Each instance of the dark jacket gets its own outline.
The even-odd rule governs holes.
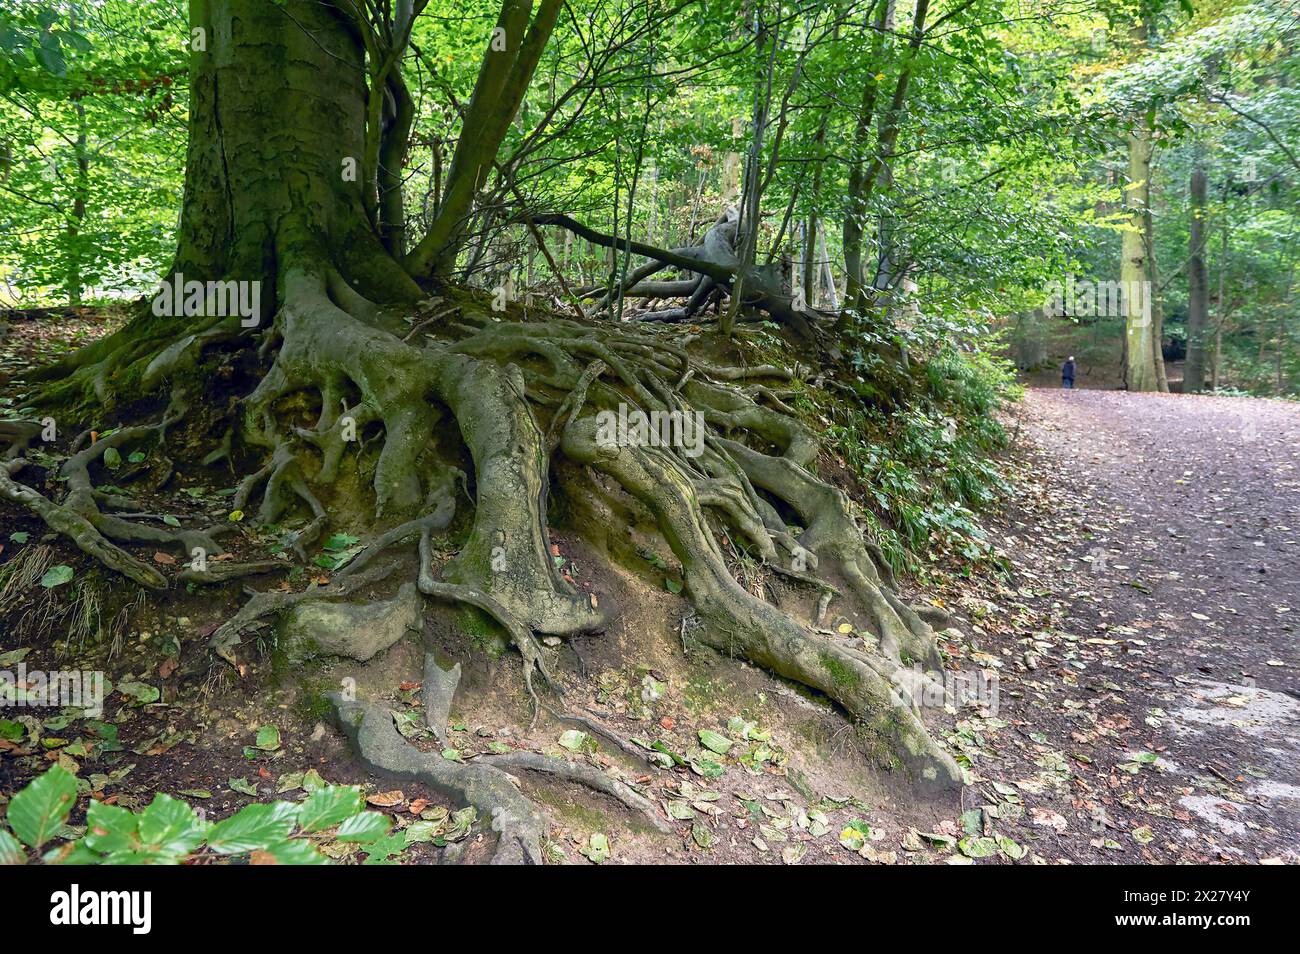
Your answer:
[[[1066,379],[1073,380],[1075,376],[1075,362],[1071,360],[1067,360],[1062,366],[1061,375],[1063,380]]]

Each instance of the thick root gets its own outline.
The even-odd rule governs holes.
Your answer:
[[[346,701],[337,693],[329,693],[336,723],[352,742],[361,760],[371,771],[394,779],[420,782],[452,798],[474,806],[499,836],[492,864],[542,864],[541,844],[546,832],[542,815],[533,803],[519,792],[512,772],[525,771],[544,774],[591,789],[615,799],[629,809],[644,815],[659,832],[671,833],[671,826],[659,815],[652,802],[626,784],[590,765],[523,751],[480,756],[468,764],[460,764],[417,750],[398,733],[389,710],[380,704]]]
[[[474,806],[499,836],[492,864],[543,864],[541,844],[546,832],[540,811],[516,789],[515,781],[505,772],[487,764],[462,765],[443,759],[440,755],[423,753],[408,743],[395,728],[390,710],[380,704],[346,701],[334,692],[327,696],[333,708],[336,723],[353,744],[361,761],[372,771],[385,777],[424,784],[449,797]]]
[[[684,569],[687,590],[703,621],[698,637],[718,650],[743,657],[774,672],[816,688],[837,702],[877,738],[882,749],[896,759],[917,786],[928,791],[953,791],[962,785],[962,776],[954,760],[930,738],[915,712],[900,703],[899,691],[891,682],[886,659],[875,668],[863,657],[808,632],[788,616],[750,594],[732,578],[703,519],[690,477],[671,456],[650,448],[603,446],[597,442],[595,422],[589,417],[567,427],[563,445],[566,455],[606,473],[651,510]]]

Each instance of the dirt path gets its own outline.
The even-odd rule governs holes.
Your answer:
[[[1020,734],[991,733],[979,774],[1023,797],[1037,853],[1087,861],[1296,860],[1300,838],[1300,694],[1295,627],[1300,615],[1300,404],[1250,399],[1031,389],[1016,411],[1017,449],[1029,472],[993,536],[1013,569],[1007,582],[970,589],[957,601],[971,628],[974,660],[997,668],[1002,678],[1000,716]],[[998,787],[991,781],[982,791],[998,801]]]

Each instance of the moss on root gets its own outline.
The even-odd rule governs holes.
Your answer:
[[[824,652],[820,657],[822,664],[825,668],[832,682],[837,686],[847,689],[855,689],[860,683],[860,675],[841,660]]]

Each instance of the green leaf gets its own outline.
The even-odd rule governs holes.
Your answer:
[[[331,786],[314,791],[300,806],[299,823],[305,832],[316,832],[333,826],[357,814],[363,809],[364,801],[359,786]]]
[[[70,865],[77,866],[104,864],[105,858],[87,847],[82,840],[78,842],[67,842],[49,850],[42,855],[42,863],[49,865]]]
[[[432,821],[421,821],[411,824],[404,832],[407,845],[430,842],[440,833],[442,827],[441,823]]]
[[[690,763],[691,769],[703,777],[712,779],[722,777],[725,773],[725,769],[720,763],[707,759],[699,759],[699,761]]]
[[[345,550],[353,546],[359,542],[359,538],[343,532],[339,532],[334,534],[324,542],[323,548],[330,551],[338,551]]]
[[[208,826],[202,823],[188,804],[163,793],[157,793],[152,802],[140,815],[138,821],[138,837],[144,847],[166,855],[183,856],[193,851],[203,842]]]
[[[318,852],[310,842],[299,839],[293,839],[273,844],[263,849],[276,863],[284,865],[324,865],[329,864],[329,860]]]
[[[266,751],[273,751],[279,748],[281,744],[280,732],[277,725],[267,724],[258,728],[255,744],[257,748]]]
[[[702,849],[709,849],[714,843],[714,836],[710,829],[698,822],[693,824],[691,833],[693,841]]]
[[[276,793],[279,794],[301,788],[303,779],[304,773],[299,772],[297,773],[288,773],[281,775],[277,782]]]
[[[666,804],[667,813],[670,819],[677,820],[692,820],[696,817],[695,812],[687,801],[680,799],[669,799]]]
[[[683,585],[679,582],[669,578],[664,578],[664,585],[667,591],[674,594],[680,594],[683,589]]]
[[[404,833],[398,832],[379,838],[366,846],[366,854],[363,864],[370,865],[393,864],[392,858],[403,851],[409,845]]]
[[[386,815],[378,812],[366,811],[352,816],[344,821],[338,829],[337,840],[345,842],[370,843],[385,835],[391,826],[391,819]]]
[[[241,777],[228,779],[228,785],[231,790],[253,797],[258,796],[258,790],[256,785]]]
[[[993,838],[981,836],[963,838],[958,843],[958,847],[962,854],[971,858],[981,858],[990,857],[998,851],[998,844]]]
[[[871,829],[868,823],[860,819],[852,819],[840,832],[839,840],[841,845],[851,851],[857,852],[863,848],[871,835]]]
[[[181,525],[179,519],[171,515],[164,515],[162,518],[164,524],[174,527],[180,527]]]
[[[11,542],[19,544],[26,544],[29,539],[29,533],[20,531],[12,533],[9,538]]]
[[[706,748],[720,755],[725,755],[735,743],[715,731],[705,729],[698,732],[700,743]]]
[[[1013,860],[1017,860],[1024,857],[1028,852],[1026,848],[1020,845],[1012,839],[1004,836],[998,836],[997,841],[999,849],[1009,858]]]
[[[606,835],[602,833],[592,833],[587,845],[579,849],[580,853],[587,857],[592,863],[599,864],[610,858],[610,846]]]
[[[58,764],[10,799],[7,814],[8,821],[13,833],[27,845],[38,850],[65,822],[76,800],[77,792],[77,778]]]
[[[41,35],[40,43],[35,49],[35,54],[38,61],[43,68],[55,76],[62,77],[66,76],[66,64],[58,37],[54,34],[46,32]]]
[[[136,451],[130,454],[127,459],[129,463],[136,464],[144,462],[147,456],[144,452]]]
[[[48,569],[41,578],[40,583],[43,588],[51,589],[66,584],[74,578],[76,572],[68,565],[56,565]]]
[[[107,805],[99,801],[91,801],[87,811],[87,829],[84,839],[85,846],[103,855],[135,851],[138,846],[138,820],[132,812],[119,806]]]
[[[585,748],[592,739],[587,733],[577,730],[570,729],[562,733],[559,739],[559,744],[570,751],[579,752]]]
[[[21,843],[7,830],[0,827],[0,866],[18,865],[26,863],[26,856]]]
[[[285,816],[278,804],[259,803],[246,806],[229,818],[217,824],[211,829],[207,841],[210,848],[221,854],[239,854],[261,849],[266,849],[287,839],[293,827],[293,818]]]
[[[140,705],[156,702],[160,697],[159,689],[147,683],[135,682],[125,682],[117,685],[117,691],[136,701]]]

